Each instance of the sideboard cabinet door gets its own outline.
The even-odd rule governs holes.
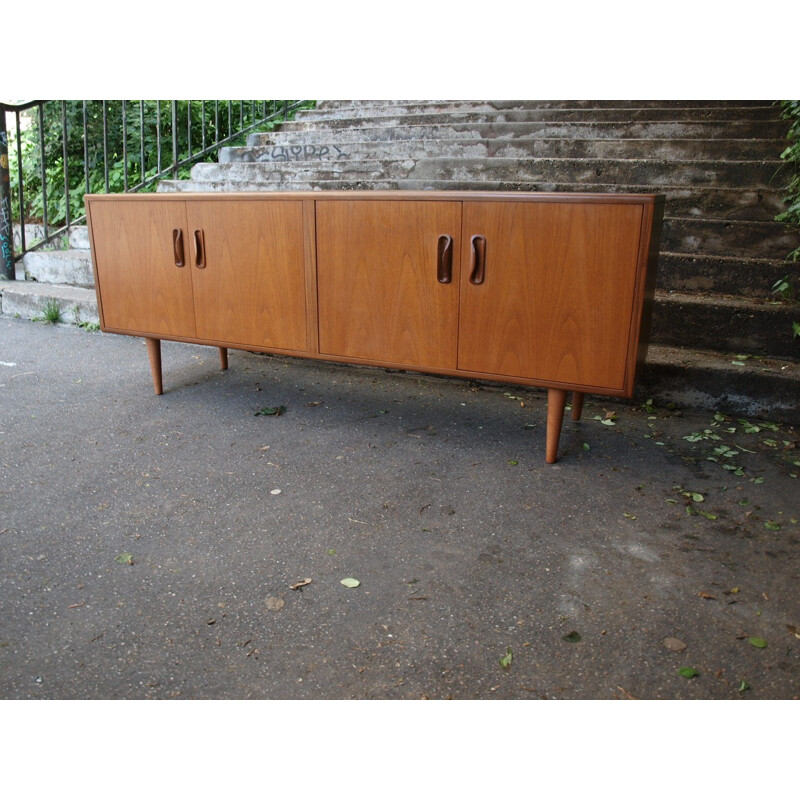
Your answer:
[[[303,351],[308,349],[302,200],[236,200],[187,201],[188,257],[191,265],[198,338],[252,346]]]
[[[316,207],[320,353],[376,362],[408,365],[423,368],[455,369],[457,356],[461,214],[461,202],[384,200],[317,200]]]
[[[541,381],[545,384],[577,385],[590,390],[620,392],[625,384],[633,316],[643,206],[633,203],[560,202],[464,202],[460,328],[458,369]]]
[[[186,239],[186,220],[184,204],[148,198],[146,202],[130,202],[129,196],[117,200],[107,200],[90,205],[95,267],[97,271],[97,290],[101,303],[104,328],[121,332],[192,338],[196,335],[193,301],[191,271],[188,265],[189,248]]]

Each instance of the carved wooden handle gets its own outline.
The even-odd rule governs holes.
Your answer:
[[[472,256],[472,263],[470,279],[470,284],[479,285],[483,283],[485,278],[486,258],[486,240],[484,236],[480,235],[475,235],[471,237]]]
[[[181,229],[173,229],[173,239],[174,261],[176,267],[181,267],[185,266],[184,255],[183,238]]]
[[[195,265],[198,269],[202,269],[206,267],[205,259],[204,236],[203,230],[194,230],[194,239],[196,255],[195,261]]]
[[[440,235],[438,242],[437,271],[437,281],[446,285],[452,281],[452,259],[453,255],[452,244],[452,237],[448,235]]]

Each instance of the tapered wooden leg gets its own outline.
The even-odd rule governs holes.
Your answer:
[[[555,463],[557,458],[558,447],[566,402],[567,394],[565,391],[556,389],[548,389],[546,457],[546,463]]]
[[[580,420],[581,417],[584,399],[584,394],[579,392],[573,392],[572,407],[572,419],[576,421]]]
[[[160,396],[163,392],[161,357],[161,342],[159,339],[147,338],[146,339],[151,372],[155,393]]]
[[[228,355],[227,348],[221,347],[219,349],[219,353],[221,368],[223,370],[228,370]]]

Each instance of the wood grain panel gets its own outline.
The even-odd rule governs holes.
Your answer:
[[[188,258],[188,243],[185,238],[186,219],[183,204],[153,200],[146,203],[132,203],[122,199],[92,204],[90,209],[94,259],[103,326],[108,328],[178,337],[195,335],[191,272],[188,266],[176,267],[173,244],[173,230],[183,230],[184,255]]]
[[[461,204],[456,202],[392,201],[329,201],[317,200],[317,239],[320,352],[361,359],[434,368],[455,368],[457,355]],[[453,241],[453,273],[450,284],[437,281],[438,244],[440,235],[450,235]]]
[[[458,365],[459,369],[621,391],[625,384],[642,214],[641,204],[571,203],[563,202],[503,203],[469,202],[464,204],[461,328]],[[469,282],[470,238],[479,234],[486,238],[485,282],[477,287]]]
[[[187,202],[187,234],[190,241],[190,263],[194,288],[198,338],[279,349],[308,350],[303,212],[302,201],[241,201],[226,199],[218,201]],[[196,263],[195,231],[203,231],[205,268],[199,269]]]

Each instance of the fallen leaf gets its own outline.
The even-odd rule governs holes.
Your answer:
[[[114,559],[116,563],[132,565],[134,563],[132,554],[128,553],[121,553]]]
[[[678,639],[674,638],[666,638],[663,642],[664,646],[669,650],[673,652],[680,652],[686,649],[687,645],[682,641]]]
[[[575,643],[580,642],[582,637],[580,635],[577,631],[573,631],[568,634],[562,637],[563,640],[570,643]]]
[[[283,608],[285,602],[282,598],[274,597],[269,597],[266,602],[266,606],[268,610],[273,611],[277,611]]]
[[[716,600],[716,597],[707,592],[703,591],[702,591],[698,593],[698,596],[704,599]]]
[[[342,585],[348,588],[354,588],[358,587],[361,583],[357,579],[351,578],[346,578],[339,581]]]
[[[502,657],[499,661],[501,667],[506,670],[510,668],[513,658],[511,647],[507,647],[506,655]]]
[[[781,524],[770,520],[765,523],[765,528],[770,530],[775,531],[781,530]]]
[[[766,648],[768,645],[767,641],[761,638],[757,637],[749,637],[748,642],[753,646],[757,648],[762,649]]]
[[[699,675],[699,671],[693,668],[683,667],[678,670],[679,674],[683,677],[687,679],[691,679]]]
[[[280,416],[286,411],[286,407],[282,405],[274,407],[265,407],[254,413],[254,415],[257,416],[263,415],[264,416]]]
[[[290,585],[290,589],[297,590],[304,586],[309,585],[313,579],[307,578]]]
[[[742,680],[738,689],[738,692],[741,693],[751,688],[749,684],[744,680]]]

